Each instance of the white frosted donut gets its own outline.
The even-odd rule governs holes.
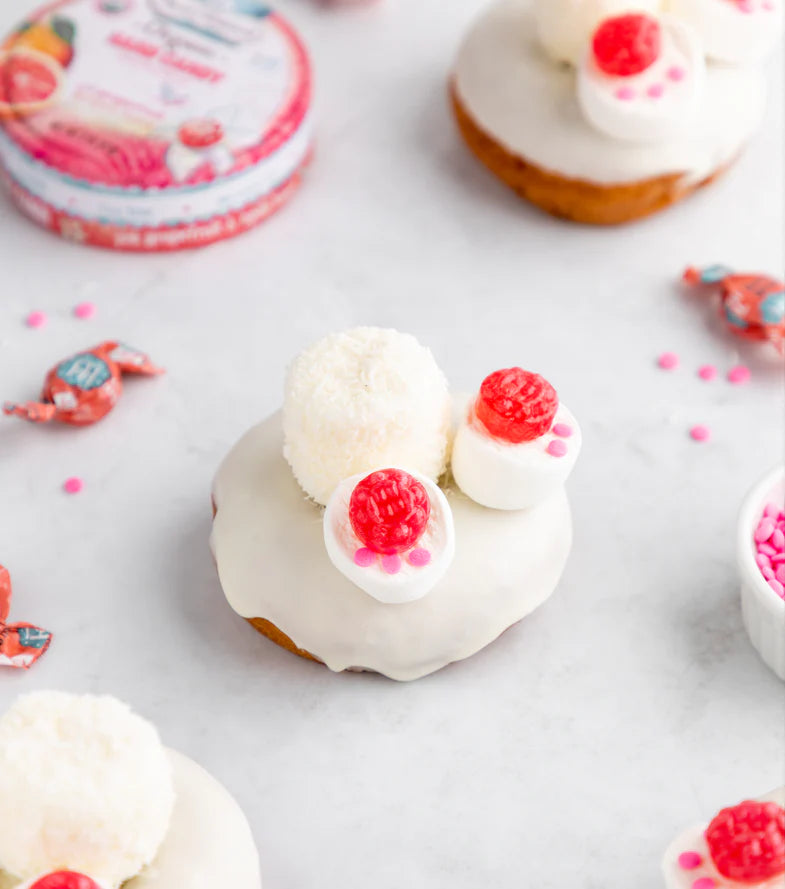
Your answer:
[[[703,96],[692,118],[670,138],[646,145],[616,139],[596,129],[584,116],[578,100],[575,70],[556,64],[543,52],[537,36],[532,0],[499,0],[485,10],[467,36],[456,60],[453,81],[456,97],[475,123],[509,152],[557,176],[603,185],[635,183],[667,175],[679,175],[681,184],[699,183],[733,161],[760,123],[765,108],[766,80],[758,68],[709,64]]]
[[[291,367],[286,381],[284,405],[284,454],[303,490],[319,504],[326,504],[338,484],[346,478],[384,466],[406,466],[436,481],[443,472],[447,462],[451,408],[446,379],[429,351],[412,336],[398,331],[367,327],[329,335],[300,354]]]
[[[226,886],[235,889],[261,889],[258,854],[249,824],[237,804],[224,788],[201,767],[177,752],[160,748],[167,775],[172,783],[175,803],[163,840],[149,866],[123,885],[123,889],[209,889]],[[35,879],[24,880],[0,866],[0,889],[26,889]],[[62,771],[60,756],[56,753],[43,763],[32,760],[33,750],[27,763],[46,775]],[[86,873],[108,889],[116,889],[118,884],[99,879],[81,863],[70,868],[80,873]],[[146,816],[139,823],[130,826],[131,833],[145,832]],[[122,753],[114,765],[121,770],[126,758]],[[83,701],[70,695],[58,695],[62,700]],[[12,818],[19,811],[15,806],[6,806]],[[113,787],[123,775],[109,775]],[[60,864],[37,874],[64,869]],[[31,699],[45,700],[39,695],[31,695]],[[47,699],[53,693],[44,693]]]
[[[546,600],[557,585],[571,548],[572,534],[569,503],[563,488],[532,509],[516,512],[489,510],[472,501],[451,484],[443,488],[455,521],[456,557],[442,580],[421,600],[391,606],[377,601],[334,568],[325,549],[320,508],[303,497],[282,456],[282,419],[279,413],[249,431],[232,449],[218,472],[212,491],[216,510],[211,543],[223,589],[231,606],[241,617],[268,619],[299,646],[336,671],[358,668],[376,671],[397,680],[413,680],[474,654]]]
[[[624,12],[637,11],[656,13],[662,6],[662,0],[535,0],[534,9],[538,36],[544,47],[553,60],[576,64],[584,57],[591,35],[599,22],[604,18]]]
[[[153,860],[168,831],[175,798],[170,767],[155,728],[111,697],[77,696],[56,692],[37,692],[20,698],[0,720],[0,770],[4,798],[14,803],[3,807],[0,816],[0,867],[22,879],[62,869],[84,872],[115,887],[134,876]]]

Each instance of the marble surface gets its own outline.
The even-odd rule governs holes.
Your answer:
[[[392,0],[374,9],[327,12],[303,0],[280,0],[315,50],[320,112],[318,156],[299,199],[263,229],[207,251],[164,257],[127,257],[71,246],[39,231],[0,199],[0,386],[3,397],[34,397],[46,367],[72,351],[115,335],[146,349],[170,371],[164,379],[135,381],[107,423],[87,430],[37,428],[10,421],[0,424],[0,556],[15,580],[14,618],[39,622],[57,633],[50,653],[29,675],[0,674],[0,710],[20,692],[43,687],[114,692],[157,723],[166,742],[201,761],[237,795],[259,840],[267,889],[503,888],[660,889],[660,854],[676,831],[730,803],[782,783],[784,688],[760,662],[742,630],[733,550],[736,511],[747,488],[782,455],[781,386],[775,366],[747,352],[755,377],[747,388],[698,381],[694,368],[707,361],[726,369],[738,356],[707,303],[682,295],[672,282],[686,263],[716,261],[777,272],[783,265],[781,86],[777,88],[765,130],[726,179],[667,214],[623,230],[590,230],[553,221],[519,203],[471,160],[453,131],[446,104],[445,76],[458,40],[481,0]],[[289,655],[263,639],[225,606],[208,552],[210,479],[223,455],[246,428],[279,406],[284,366],[299,348],[328,331],[361,322],[409,329],[432,347],[457,389],[473,387],[488,370],[516,361],[548,375],[583,422],[584,452],[570,484],[576,523],[575,549],[560,589],[545,606],[483,653],[415,684],[397,684],[374,676],[338,675]],[[683,370],[668,376],[653,361],[665,348],[681,353]],[[24,0],[2,0],[0,26],[8,26],[32,5]],[[98,303],[97,318],[75,321],[69,309],[84,296]],[[21,321],[33,307],[49,312],[48,327],[32,332]],[[686,431],[696,421],[712,426],[712,443],[695,445]],[[68,498],[60,485],[71,474],[85,477],[84,493]]]

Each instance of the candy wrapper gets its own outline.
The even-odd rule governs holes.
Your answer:
[[[27,669],[47,652],[52,639],[52,633],[27,623],[6,624],[9,613],[12,590],[9,572],[0,564],[0,666]]]
[[[733,332],[748,339],[772,343],[782,353],[785,346],[785,286],[782,282],[764,275],[738,274],[720,264],[700,269],[691,267],[686,270],[683,277],[688,284],[720,285],[722,315]]]
[[[151,376],[161,374],[163,370],[154,365],[146,355],[116,342],[105,342],[88,351],[80,353],[61,362],[47,374],[40,402],[6,403],[3,407],[3,413],[39,423],[54,421],[77,426],[89,425],[99,421],[111,411],[122,393],[122,373]]]

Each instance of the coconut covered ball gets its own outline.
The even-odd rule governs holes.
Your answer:
[[[325,505],[340,482],[351,476],[390,466],[404,466],[436,481],[446,468],[451,420],[451,404],[447,382],[431,352],[410,335],[393,330],[365,327],[327,336],[300,354],[290,369],[286,383],[283,419],[285,443],[283,452],[303,490],[318,503]]]
[[[21,697],[0,721],[0,771],[4,804],[0,818],[0,868],[24,881],[53,871],[72,870],[89,875],[114,888],[139,873],[154,859],[168,831],[175,798],[169,761],[155,728],[112,697],[80,696],[54,692],[40,692]]]

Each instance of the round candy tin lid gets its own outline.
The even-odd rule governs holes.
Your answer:
[[[17,204],[37,221],[73,239],[124,249],[155,250],[194,246],[227,237],[251,227],[277,208],[294,189],[311,148],[311,71],[306,49],[290,25],[260,0],[60,0],[32,16],[6,39],[0,50],[0,164]]]

